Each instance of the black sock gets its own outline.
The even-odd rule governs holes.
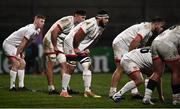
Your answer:
[[[149,81],[147,85],[147,88],[152,90],[153,92],[156,86],[157,86],[157,82],[153,80],[149,79]]]
[[[173,94],[177,94],[180,93],[180,84],[175,84],[177,85],[172,85],[172,88]]]

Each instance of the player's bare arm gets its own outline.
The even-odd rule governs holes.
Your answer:
[[[133,50],[133,49],[137,48],[140,43],[142,39],[142,37],[139,33],[135,38],[136,39],[132,39],[134,40],[130,43],[129,51]]]
[[[58,34],[62,32],[62,29],[58,24],[54,29],[51,34],[53,34],[51,36],[51,40],[54,47],[54,50],[57,51],[58,51],[57,44],[57,40]]]
[[[16,56],[20,55],[18,54],[23,54],[24,51],[26,47],[27,47],[30,40],[29,40],[25,37],[24,37],[21,42],[19,46],[17,48]]]
[[[74,50],[76,53],[79,52],[78,47],[80,43],[85,37],[86,34],[85,33],[82,29],[81,27],[77,32],[74,37],[73,44]]]

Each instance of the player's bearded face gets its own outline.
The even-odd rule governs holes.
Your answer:
[[[102,18],[99,22],[99,26],[100,26],[104,28],[106,26],[109,21],[109,19],[107,18]]]
[[[165,23],[161,22],[157,24],[155,30],[156,32],[161,33],[163,30],[163,26],[164,28]]]

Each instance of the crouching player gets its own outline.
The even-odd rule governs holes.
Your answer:
[[[180,37],[180,25],[176,25],[178,26],[174,26],[168,29],[159,35],[154,39],[152,43],[151,50],[153,62],[153,73],[150,78],[146,89],[145,91],[145,95],[143,101],[144,103],[149,104],[150,104],[151,96],[156,85],[160,79],[164,71],[165,65],[166,64],[171,70],[171,84],[173,96],[173,100],[172,102],[174,105],[179,104],[180,104],[180,57],[179,53]]]
[[[122,87],[118,92],[113,95],[112,99],[116,102],[120,102],[123,95],[124,94],[130,90],[144,83],[144,79],[142,75],[142,73],[148,75],[146,76],[150,76],[152,73],[152,60],[151,56],[150,49],[149,47],[144,47],[146,48],[135,49],[128,53],[124,55],[121,61],[121,64],[125,72],[129,77],[131,80]],[[163,101],[164,101],[163,95],[162,94],[161,81],[159,81],[158,87],[157,87],[159,95],[160,100]],[[148,80],[149,79],[145,79],[145,87],[146,87]]]

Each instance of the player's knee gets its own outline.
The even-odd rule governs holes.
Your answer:
[[[26,63],[24,59],[20,61],[19,69],[24,69],[26,65]]]
[[[70,75],[73,74],[75,69],[76,65],[75,66],[68,63],[67,65],[66,63],[66,72],[64,72]]]
[[[11,69],[15,71],[18,70],[19,66],[20,66],[20,62],[18,61],[13,61],[12,64],[12,68]]]
[[[134,79],[134,83],[135,82],[137,86],[143,83],[144,83],[144,79],[142,75],[139,71],[135,72],[134,72],[129,75],[129,76],[133,81]]]

